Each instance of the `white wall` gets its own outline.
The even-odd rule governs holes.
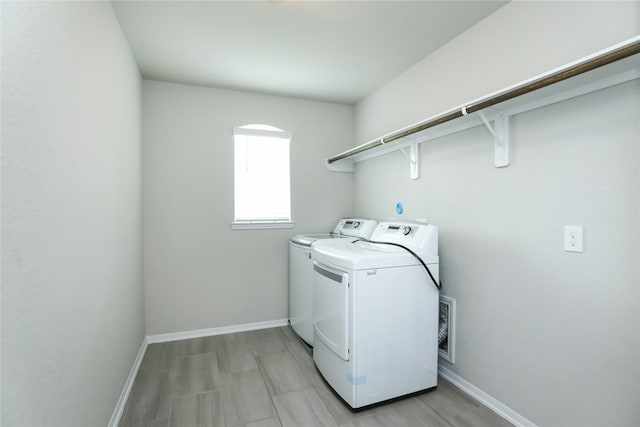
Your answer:
[[[640,86],[633,82],[519,115],[512,119],[512,165],[505,169],[493,168],[493,142],[486,129],[479,127],[422,144],[422,177],[417,181],[408,180],[407,162],[399,151],[357,164],[355,176],[355,210],[361,214],[381,218],[393,217],[396,201],[405,202],[405,218],[425,217],[439,226],[442,293],[457,299],[457,363],[443,365],[540,426],[632,426],[640,424],[640,280],[640,147]],[[630,37],[639,32],[637,3],[512,2],[356,106],[356,124],[360,143]],[[563,252],[563,226],[582,225],[585,231],[585,253]]]
[[[144,253],[147,333],[152,335],[288,318],[288,239],[292,234],[330,231],[341,216],[352,215],[353,197],[353,177],[349,174],[329,172],[324,165],[324,159],[351,146],[353,142],[353,109],[348,106],[145,80],[143,86],[143,179]],[[233,127],[254,123],[267,124],[292,132],[291,156],[292,212],[295,228],[275,230],[231,230],[230,225],[233,220]]]
[[[2,425],[106,426],[144,337],[141,230],[140,105],[140,76],[109,2],[2,2],[2,295]]]

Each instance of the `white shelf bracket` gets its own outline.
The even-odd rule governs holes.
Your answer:
[[[510,143],[509,128],[509,122],[510,116],[503,114],[497,116],[494,122],[495,129],[494,140],[494,160],[496,168],[506,167],[510,165],[509,147]]]
[[[414,180],[419,179],[419,161],[420,157],[419,152],[419,144],[414,141],[410,146],[409,163],[410,161],[410,178]]]
[[[509,135],[509,122],[510,116],[502,113],[497,115],[494,121],[495,129],[481,111],[476,112],[485,126],[494,138],[494,163],[496,168],[506,167],[510,165],[509,152],[509,144],[510,140]],[[464,106],[461,113],[465,116],[469,116]]]
[[[415,180],[419,178],[419,145],[417,141],[413,141],[410,146],[409,155],[400,144],[396,139],[396,144],[405,157],[409,160],[410,176],[411,180]],[[380,143],[385,144],[383,137]]]

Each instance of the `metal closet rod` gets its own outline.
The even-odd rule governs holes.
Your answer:
[[[636,39],[633,42],[604,53],[537,79],[509,89],[474,102],[466,106],[447,112],[407,129],[364,144],[327,159],[328,164],[344,159],[424,130],[464,116],[463,110],[470,114],[562,81],[640,53],[640,40]]]

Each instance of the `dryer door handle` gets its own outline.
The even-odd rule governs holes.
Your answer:
[[[323,276],[338,283],[348,286],[348,276],[345,272],[333,269],[320,264],[314,261],[314,270]]]

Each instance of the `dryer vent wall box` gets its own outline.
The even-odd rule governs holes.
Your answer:
[[[420,261],[403,248],[369,242],[319,241],[312,246],[314,267],[314,354],[314,362],[322,375],[330,385],[352,408],[359,408],[435,387],[437,383],[438,353],[439,291],[432,282]],[[428,266],[434,276],[438,281],[437,227],[422,223],[403,221],[380,222],[371,237],[373,241],[400,243],[415,252]]]
[[[451,363],[455,363],[455,323],[456,301],[452,298],[441,295],[440,298],[438,344],[439,356]]]

